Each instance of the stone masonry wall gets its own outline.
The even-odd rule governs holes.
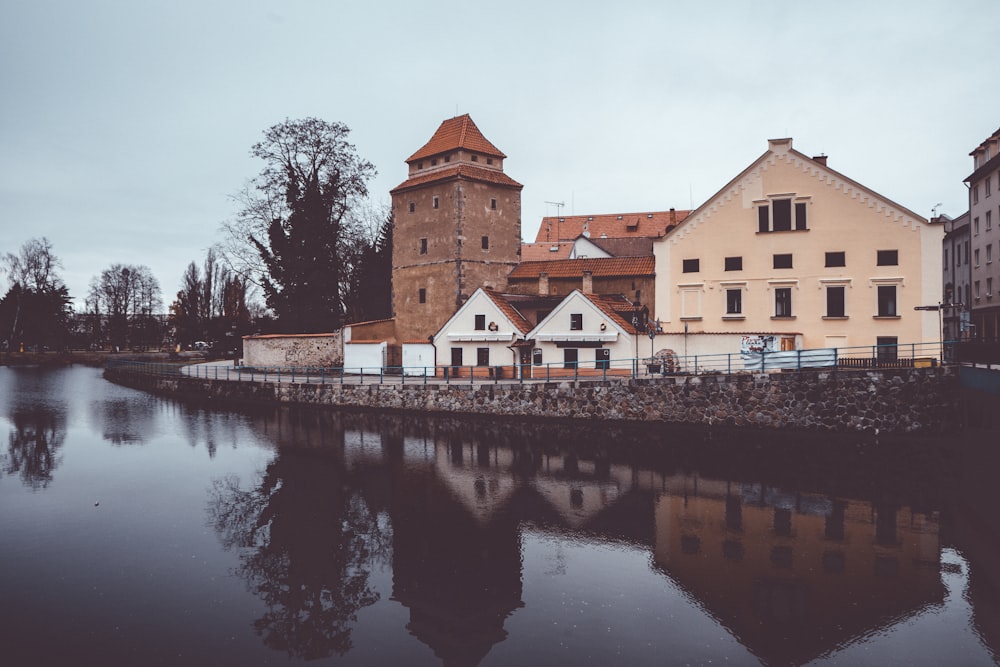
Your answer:
[[[935,433],[958,427],[958,376],[950,367],[881,371],[838,371],[702,376],[513,384],[502,383],[464,384],[305,384],[219,381],[180,377],[156,377],[110,369],[106,372],[109,379],[138,388],[187,398],[247,402],[291,403],[348,408],[498,416],[644,422],[661,422],[773,429],[794,429],[890,433]]]

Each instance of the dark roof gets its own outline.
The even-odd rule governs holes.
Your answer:
[[[581,278],[584,271],[591,271],[593,278],[606,277],[651,277],[655,275],[655,257],[626,257],[592,258],[522,262],[509,274],[508,280],[529,279],[538,279],[543,272],[548,274],[549,278]]]

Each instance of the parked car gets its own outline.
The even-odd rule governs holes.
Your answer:
[[[205,351],[209,350],[209,344],[204,341],[195,341],[192,346],[193,349],[199,351]]]

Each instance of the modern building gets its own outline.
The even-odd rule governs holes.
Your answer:
[[[970,306],[972,336],[978,340],[995,341],[1000,337],[1000,246],[1000,128],[969,154],[973,159],[974,172],[964,180],[969,186],[970,248],[971,252],[971,301],[966,301]]]
[[[783,349],[889,345],[900,343],[938,342],[940,335],[938,313],[914,308],[941,303],[942,226],[933,223],[829,167],[825,156],[811,157],[793,149],[790,138],[769,141],[767,151],[654,244],[656,264],[655,314],[668,334],[719,341],[728,348],[736,337],[712,335],[749,333],[775,337]],[[719,349],[714,352],[740,352],[736,349]]]
[[[435,333],[479,287],[504,288],[507,274],[520,262],[521,226],[521,184],[504,174],[503,163],[506,156],[484,136],[467,114],[444,121],[428,142],[406,160],[409,169],[407,179],[391,191],[394,225],[392,282],[397,341],[424,340]]]

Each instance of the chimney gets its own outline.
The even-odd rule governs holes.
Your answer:
[[[669,208],[670,217],[669,215],[670,222],[670,226],[676,225],[677,220],[676,211],[674,207]]]
[[[542,272],[539,275],[538,290],[539,296],[549,296],[549,276],[547,272]]]
[[[582,284],[582,292],[589,295],[593,293],[593,284],[592,271],[587,271],[583,271]]]
[[[812,159],[816,162],[820,163],[821,165],[826,166],[827,164],[827,156],[824,154],[820,154],[822,155],[814,156]]]

